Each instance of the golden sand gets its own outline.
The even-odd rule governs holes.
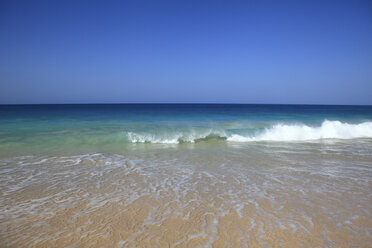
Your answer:
[[[369,181],[364,185],[359,185],[358,181],[312,173],[287,170],[277,176],[278,170],[250,171],[251,175],[231,171],[222,175],[216,168],[216,173],[186,166],[182,168],[161,164],[156,167],[150,167],[137,161],[130,161],[119,158],[114,162],[101,155],[91,158],[53,158],[42,160],[28,160],[23,169],[3,172],[15,180],[13,186],[18,188],[5,187],[2,180],[1,194],[2,200],[0,222],[0,247],[372,247],[372,221],[371,214],[372,206]],[[49,178],[45,179],[44,169],[49,166]],[[7,162],[6,166],[14,168],[15,163]]]

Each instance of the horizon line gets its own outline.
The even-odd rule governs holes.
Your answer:
[[[213,103],[215,102],[207,103],[200,103],[196,102],[192,103],[162,102],[153,102],[155,103],[147,102],[118,102],[114,103],[0,103],[0,106],[9,105],[292,105],[325,106],[372,106],[372,104],[332,104],[312,103]]]

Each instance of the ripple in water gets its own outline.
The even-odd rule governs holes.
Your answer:
[[[372,242],[371,232],[372,228],[371,216],[372,202],[371,188],[372,174],[371,157],[361,140],[359,151],[351,151],[347,144],[338,143],[320,144],[305,143],[301,144],[258,144],[248,149],[239,146],[213,150],[203,149],[154,150],[141,155],[88,154],[79,156],[53,157],[47,156],[4,159],[0,160],[0,245],[6,247],[67,247],[261,247],[273,247],[279,245],[283,247],[368,247]]]

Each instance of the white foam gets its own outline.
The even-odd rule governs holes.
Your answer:
[[[198,140],[206,138],[212,135],[212,136],[225,137],[226,139],[226,135],[224,132],[215,130],[211,130],[207,131],[201,132],[200,133],[193,131],[189,131],[182,133],[183,132],[164,134],[163,135],[157,134],[157,135],[150,133],[141,133],[127,132],[127,136],[130,142],[135,143],[147,143],[170,144],[179,144],[180,142],[184,142],[193,143]]]
[[[332,139],[343,139],[366,138],[372,138],[372,122],[366,122],[358,124],[353,124],[343,123],[339,121],[330,121],[326,120],[318,127],[313,127],[302,124],[296,124],[290,125],[282,124],[278,124],[270,128],[268,128],[262,133],[255,136],[245,136],[234,134],[227,138],[228,141],[239,142],[266,141],[304,141],[309,140]]]
[[[250,135],[246,135],[235,133],[226,134],[226,130],[213,130],[198,132],[194,130],[189,130],[184,132],[164,133],[160,134],[150,133],[140,133],[128,132],[127,134],[128,140],[132,143],[147,143],[170,144],[178,144],[182,142],[194,143],[201,140],[207,140],[214,137],[225,139],[231,142],[242,142],[265,141],[302,141],[328,139],[343,139],[366,138],[372,138],[372,122],[365,122],[357,124],[344,123],[339,121],[331,121],[325,120],[320,126],[316,127],[303,124],[277,124],[267,128],[262,132]]]
[[[176,136],[171,138],[167,138],[157,137],[156,135],[150,134],[141,134],[130,132],[128,132],[127,135],[129,140],[133,143],[152,143],[171,144],[178,144],[179,142],[179,136]]]

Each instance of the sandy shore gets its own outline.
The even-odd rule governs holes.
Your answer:
[[[213,171],[189,166],[172,166],[173,161],[160,163],[156,166],[151,166],[146,162],[125,159],[121,157],[108,157],[104,155],[86,155],[81,157],[49,158],[24,158],[12,161],[2,161],[0,243],[2,247],[370,247],[372,227],[370,185],[369,180],[335,177],[299,168],[295,170],[271,168],[253,170],[217,168]],[[5,184],[4,177],[14,180]],[[219,170],[224,170],[226,174],[221,174]]]

